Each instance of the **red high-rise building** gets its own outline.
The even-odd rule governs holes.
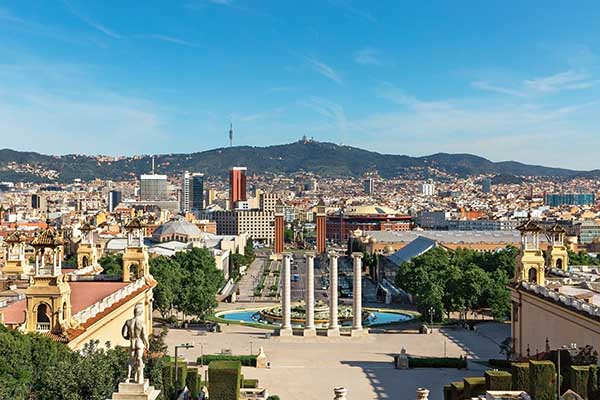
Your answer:
[[[283,203],[279,200],[278,200],[275,207],[274,220],[274,237],[274,254],[282,254],[284,250],[284,234],[285,230],[284,217],[284,210]]]
[[[322,198],[317,205],[316,222],[316,254],[322,254],[326,252],[326,236],[327,232],[326,223],[327,222],[325,205]]]
[[[246,188],[246,167],[233,167],[230,172],[230,207],[235,208],[236,203],[240,201],[247,201]]]

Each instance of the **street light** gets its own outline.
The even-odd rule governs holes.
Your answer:
[[[560,389],[561,384],[560,380],[561,362],[561,350],[567,350],[570,352],[574,350],[577,350],[577,346],[575,343],[571,343],[569,346],[565,345],[562,345],[557,351],[557,400],[560,400],[560,395],[561,387]]]
[[[180,348],[187,349],[194,348],[194,344],[186,343],[185,344],[175,345],[175,387],[177,391],[179,386],[178,384],[179,382],[178,375],[178,349]]]
[[[431,307],[430,307],[428,311],[429,311],[430,317],[430,323],[431,331],[433,334],[433,314],[435,310],[433,306]]]

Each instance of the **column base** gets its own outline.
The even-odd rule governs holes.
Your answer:
[[[362,328],[352,328],[351,331],[351,337],[362,337],[366,335],[369,332]]]
[[[317,335],[316,329],[314,328],[305,328],[303,331],[303,336],[306,337],[316,337]]]
[[[283,328],[279,329],[279,336],[282,337],[292,337],[293,335],[293,329],[291,328]]]
[[[335,327],[337,328],[331,328],[327,329],[326,334],[327,337],[340,337],[340,331],[339,327]]]

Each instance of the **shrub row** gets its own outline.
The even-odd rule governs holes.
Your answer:
[[[197,364],[200,365],[204,361],[204,365],[208,365],[212,361],[239,361],[241,364],[241,366],[256,367],[256,355],[229,355],[216,354],[212,355],[205,355],[202,357],[197,359]]]
[[[409,368],[456,368],[460,369],[467,368],[467,363],[466,359],[460,358],[450,358],[416,357],[409,357]]]

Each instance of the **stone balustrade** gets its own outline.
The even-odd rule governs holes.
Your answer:
[[[553,290],[550,290],[545,287],[529,282],[521,282],[521,288],[538,295],[552,300],[561,303],[566,306],[595,317],[600,317],[600,307],[594,304],[587,303],[587,302],[568,295],[559,293]]]

